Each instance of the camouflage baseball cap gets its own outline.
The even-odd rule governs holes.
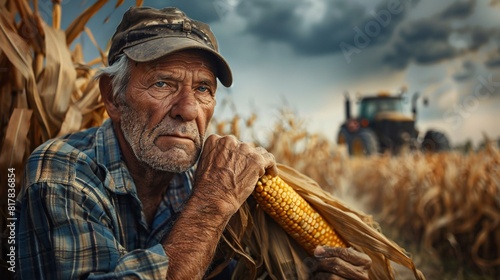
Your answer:
[[[231,86],[232,82],[232,74],[229,66],[225,59],[220,55],[216,39],[209,26],[202,22],[191,19],[183,12],[176,8],[168,7],[170,8],[157,9],[146,7],[131,7],[124,15],[113,36],[108,56],[108,62],[110,66],[116,61],[118,56],[123,53],[132,60],[140,62],[145,62],[153,60],[176,51],[191,49],[199,49],[211,54],[216,65],[217,76],[223,85],[227,87]]]

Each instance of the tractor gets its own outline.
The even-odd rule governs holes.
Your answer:
[[[345,95],[345,121],[340,127],[337,138],[337,143],[346,145],[350,155],[356,156],[365,155],[370,155],[388,152],[392,154],[399,154],[403,149],[412,150],[420,149],[429,152],[436,152],[450,150],[450,145],[448,139],[444,133],[434,130],[430,130],[425,133],[423,139],[419,140],[419,133],[415,126],[415,122],[417,114],[417,101],[420,95],[416,92],[412,97],[412,117],[404,113],[404,104],[407,100],[405,97],[406,89],[403,88],[399,94],[392,95],[388,93],[380,93],[370,96],[366,96],[359,99],[358,117],[351,117],[351,101],[348,94]],[[427,99],[424,99],[424,105],[428,104]]]

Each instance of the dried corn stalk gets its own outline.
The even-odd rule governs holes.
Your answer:
[[[87,22],[107,1],[97,1],[72,22],[66,31],[60,30],[60,19],[62,15],[60,1],[53,0],[53,13],[52,26],[47,25],[41,18],[37,6],[32,9],[28,0],[4,1],[0,5],[0,67],[2,73],[0,83],[0,120],[2,127],[0,134],[0,143],[5,147],[12,147],[17,155],[21,150],[25,154],[14,161],[0,161],[0,168],[17,167],[16,171],[18,179],[22,173],[23,161],[31,151],[45,141],[58,135],[76,131],[99,124],[107,117],[98,91],[97,84],[92,80],[95,70],[84,63],[79,45],[72,52],[68,47],[83,31]],[[7,134],[7,126],[16,109],[32,112],[34,117],[20,125],[28,127],[27,141],[21,141],[12,145],[6,145]],[[101,56],[100,63],[105,64],[105,57]],[[119,0],[116,6],[122,5]]]

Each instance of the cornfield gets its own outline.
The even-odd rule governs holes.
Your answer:
[[[275,155],[278,162],[293,167],[312,178],[327,192],[374,216],[386,235],[409,249],[416,264],[429,279],[494,279],[500,273],[500,151],[491,143],[483,150],[466,154],[458,153],[426,154],[414,153],[397,156],[385,155],[367,158],[348,158],[345,148],[335,146],[331,139],[323,135],[309,133],[303,122],[287,109],[281,109],[279,118],[271,129],[265,141],[257,138],[255,125],[257,113],[245,119],[235,113],[233,118],[226,120],[213,119],[211,131],[219,134],[250,135],[247,140],[264,147]],[[7,182],[7,168],[15,168],[15,187],[18,194],[25,159],[38,145],[51,138],[100,124],[107,117],[93,76],[97,67],[106,64],[105,52],[99,49],[101,56],[89,62],[84,62],[81,46],[68,47],[84,31],[92,38],[92,34],[84,25],[107,1],[98,1],[83,13],[65,30],[60,29],[61,8],[60,1],[53,0],[53,15],[51,27],[38,14],[37,1],[15,1],[0,1],[0,71],[0,107],[0,146],[0,182]],[[1,226],[2,237],[0,270],[7,270],[4,258],[7,246],[6,219],[10,216],[7,210],[7,185],[2,183],[0,191]],[[403,271],[397,279],[406,279]],[[124,1],[116,1],[117,7]]]
[[[422,250],[437,268],[441,267],[455,277],[463,277],[472,275],[471,271],[494,280],[500,273],[500,201],[500,151],[491,141],[482,151],[466,154],[457,153],[435,154],[409,154],[398,157],[385,156],[366,160],[353,160],[349,162],[351,176],[350,187],[354,196],[362,201],[366,211],[375,213],[384,228],[394,231],[388,235],[396,237],[404,244],[413,244]]]
[[[373,215],[385,234],[412,252],[414,261],[428,279],[496,279],[500,272],[500,188],[500,152],[496,142],[485,139],[486,147],[476,152],[420,153],[408,153],[397,156],[383,155],[364,158],[348,158],[346,148],[333,145],[327,138],[319,134],[310,134],[300,120],[294,119],[296,114],[288,110],[281,110],[281,117],[270,131],[267,144],[262,143],[279,161],[292,165],[318,182],[323,188],[341,198],[355,207]],[[213,126],[218,133],[231,133],[229,128],[220,123]],[[253,122],[241,122],[241,127],[236,132],[252,129]],[[231,123],[241,118],[237,117],[222,123]]]

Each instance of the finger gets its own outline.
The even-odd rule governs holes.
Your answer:
[[[213,144],[214,143],[219,139],[221,138],[221,136],[216,134],[212,134],[208,136],[204,142],[205,145],[207,145],[207,143]]]
[[[364,266],[357,266],[350,263],[338,257],[328,257],[319,259],[318,267],[317,269],[318,273],[321,272],[328,272],[333,274],[339,276],[343,277],[347,279],[358,279],[363,280],[368,279],[368,269]]]
[[[213,150],[216,149],[216,144],[219,138],[220,139],[222,137],[216,134],[211,134],[213,135],[209,135],[205,140],[203,144],[203,149],[201,157],[205,157],[209,154],[215,151]]]
[[[274,177],[278,176],[279,174],[279,172],[277,167],[275,163],[276,162],[271,163],[273,164],[267,166],[266,168],[266,172],[264,172]],[[274,160],[274,156],[272,157],[273,159]]]
[[[372,262],[369,256],[352,248],[352,247],[347,248],[323,246],[319,246],[315,249],[314,253],[316,257],[338,257],[354,265],[361,266],[365,266],[370,267]]]
[[[274,176],[278,176],[278,169],[276,165],[276,161],[274,155],[268,152],[265,148],[261,147],[257,147],[256,150],[261,154],[264,159],[265,163],[264,162],[265,173],[270,175],[274,177]],[[264,175],[263,173],[261,176]]]
[[[249,144],[243,142],[240,147],[241,151],[251,149],[251,152],[248,153],[254,162],[256,162],[260,168],[258,176],[260,178],[265,174],[269,174],[273,176],[277,176],[278,172],[276,165],[275,159],[273,154],[269,153],[265,148],[261,147],[253,147]]]
[[[219,138],[220,143],[226,148],[235,148],[239,146],[241,142],[234,136],[232,135],[226,135]]]

